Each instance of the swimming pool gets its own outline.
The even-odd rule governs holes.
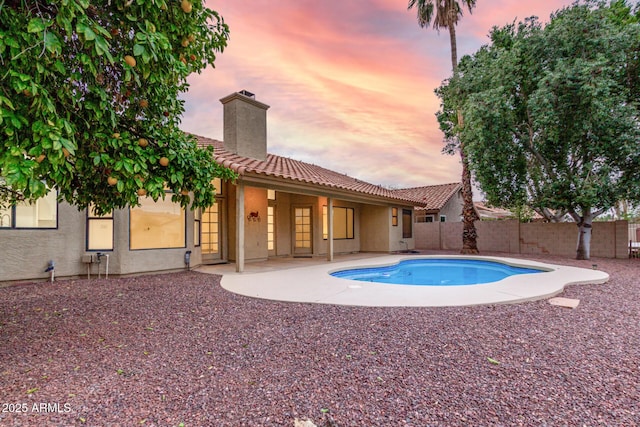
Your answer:
[[[495,282],[514,275],[542,273],[548,270],[515,266],[499,262],[473,259],[419,259],[403,260],[394,265],[340,270],[330,274],[338,278],[379,283],[424,286],[454,286],[483,284]]]
[[[248,265],[248,270],[242,273],[235,272],[233,264],[223,264],[205,267],[215,274],[222,274],[221,286],[228,291],[249,297],[292,302],[377,307],[436,307],[512,303],[537,300],[558,295],[568,285],[605,283],[610,276],[602,271],[516,258],[488,256],[436,255],[404,255],[350,254],[340,256],[340,260],[329,262],[316,259],[272,259],[264,264],[258,263]],[[397,285],[341,279],[330,274],[339,271],[397,265],[400,261],[418,259],[477,259],[542,270],[544,274],[523,274],[511,276],[496,282],[464,286],[425,286]]]

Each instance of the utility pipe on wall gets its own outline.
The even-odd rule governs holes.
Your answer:
[[[105,267],[105,278],[108,279],[109,263],[109,254],[98,252],[96,255],[97,259],[98,269],[98,276],[99,280],[101,278],[100,267],[101,262],[101,258],[104,257],[106,258]]]
[[[54,281],[55,267],[55,263],[52,259],[51,261],[49,261],[47,269],[44,271],[50,273],[50,281],[52,282]]]

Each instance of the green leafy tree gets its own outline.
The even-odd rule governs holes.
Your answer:
[[[640,98],[638,88],[638,72],[640,60],[640,25],[629,7],[621,13],[626,3],[618,1],[612,5],[588,1],[575,4],[552,15],[550,22],[544,28],[534,17],[519,24],[494,29],[491,34],[491,43],[461,61],[459,74],[443,84],[437,91],[443,102],[438,117],[441,128],[450,140],[458,135],[466,146],[476,178],[491,204],[509,207],[528,205],[550,220],[558,220],[567,213],[579,225],[577,259],[589,259],[592,220],[624,200],[635,202],[640,201],[640,181],[637,177],[640,166]],[[466,123],[462,129],[455,120],[455,108],[462,108]]]
[[[462,15],[463,8],[460,6],[466,6],[470,13],[476,4],[476,0],[464,0],[460,1],[454,0],[409,0],[408,9],[416,8],[419,25],[423,28],[433,22],[434,29],[446,28],[449,32],[452,68],[454,76],[458,73],[456,26]],[[473,203],[473,191],[471,183],[471,174],[465,148],[462,141],[456,139],[455,135],[451,135],[450,143],[446,152],[453,155],[456,151],[460,152],[462,167],[462,178],[461,176],[463,203],[463,232],[462,241],[463,245],[461,253],[468,254],[478,254],[477,239],[477,233],[474,222],[479,219]],[[457,128],[461,128],[463,124],[463,115],[461,109],[456,109]]]
[[[179,95],[188,89],[187,76],[214,63],[216,53],[222,51],[228,40],[228,28],[219,13],[206,8],[199,0],[118,0],[94,2],[85,0],[31,1],[0,0],[0,200],[6,203],[36,199],[56,188],[60,198],[82,209],[93,203],[98,214],[138,203],[138,196],[164,197],[166,186],[174,191],[173,200],[185,206],[204,207],[214,203],[213,177],[233,179],[234,173],[213,163],[211,151],[198,148],[194,138],[179,129],[180,117],[184,110]]]

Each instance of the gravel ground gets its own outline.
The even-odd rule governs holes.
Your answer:
[[[593,262],[613,277],[606,285],[569,286],[561,296],[580,299],[580,305],[572,310],[541,301],[511,305],[446,308],[370,308],[271,302],[231,294],[219,286],[220,277],[191,272],[104,280],[76,280],[16,285],[0,289],[0,426],[180,426],[293,426],[295,419],[309,419],[319,426],[640,426],[640,260],[595,260],[584,262],[555,258],[527,257],[547,262],[590,267]]]

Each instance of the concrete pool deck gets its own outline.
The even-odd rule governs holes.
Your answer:
[[[610,276],[602,271],[513,258],[489,256],[429,255],[384,255],[356,254],[331,262],[322,259],[306,260],[286,258],[246,264],[245,272],[236,274],[234,265],[230,264],[198,267],[197,271],[222,275],[221,286],[231,292],[251,297],[280,301],[378,307],[461,306],[512,303],[550,298],[562,292],[565,286],[576,284],[599,284],[607,282]],[[496,261],[512,265],[550,270],[542,273],[512,276],[493,283],[458,286],[430,286],[394,285],[350,280],[333,277],[329,274],[338,270],[354,268],[392,265],[402,260],[419,258],[460,258]]]

